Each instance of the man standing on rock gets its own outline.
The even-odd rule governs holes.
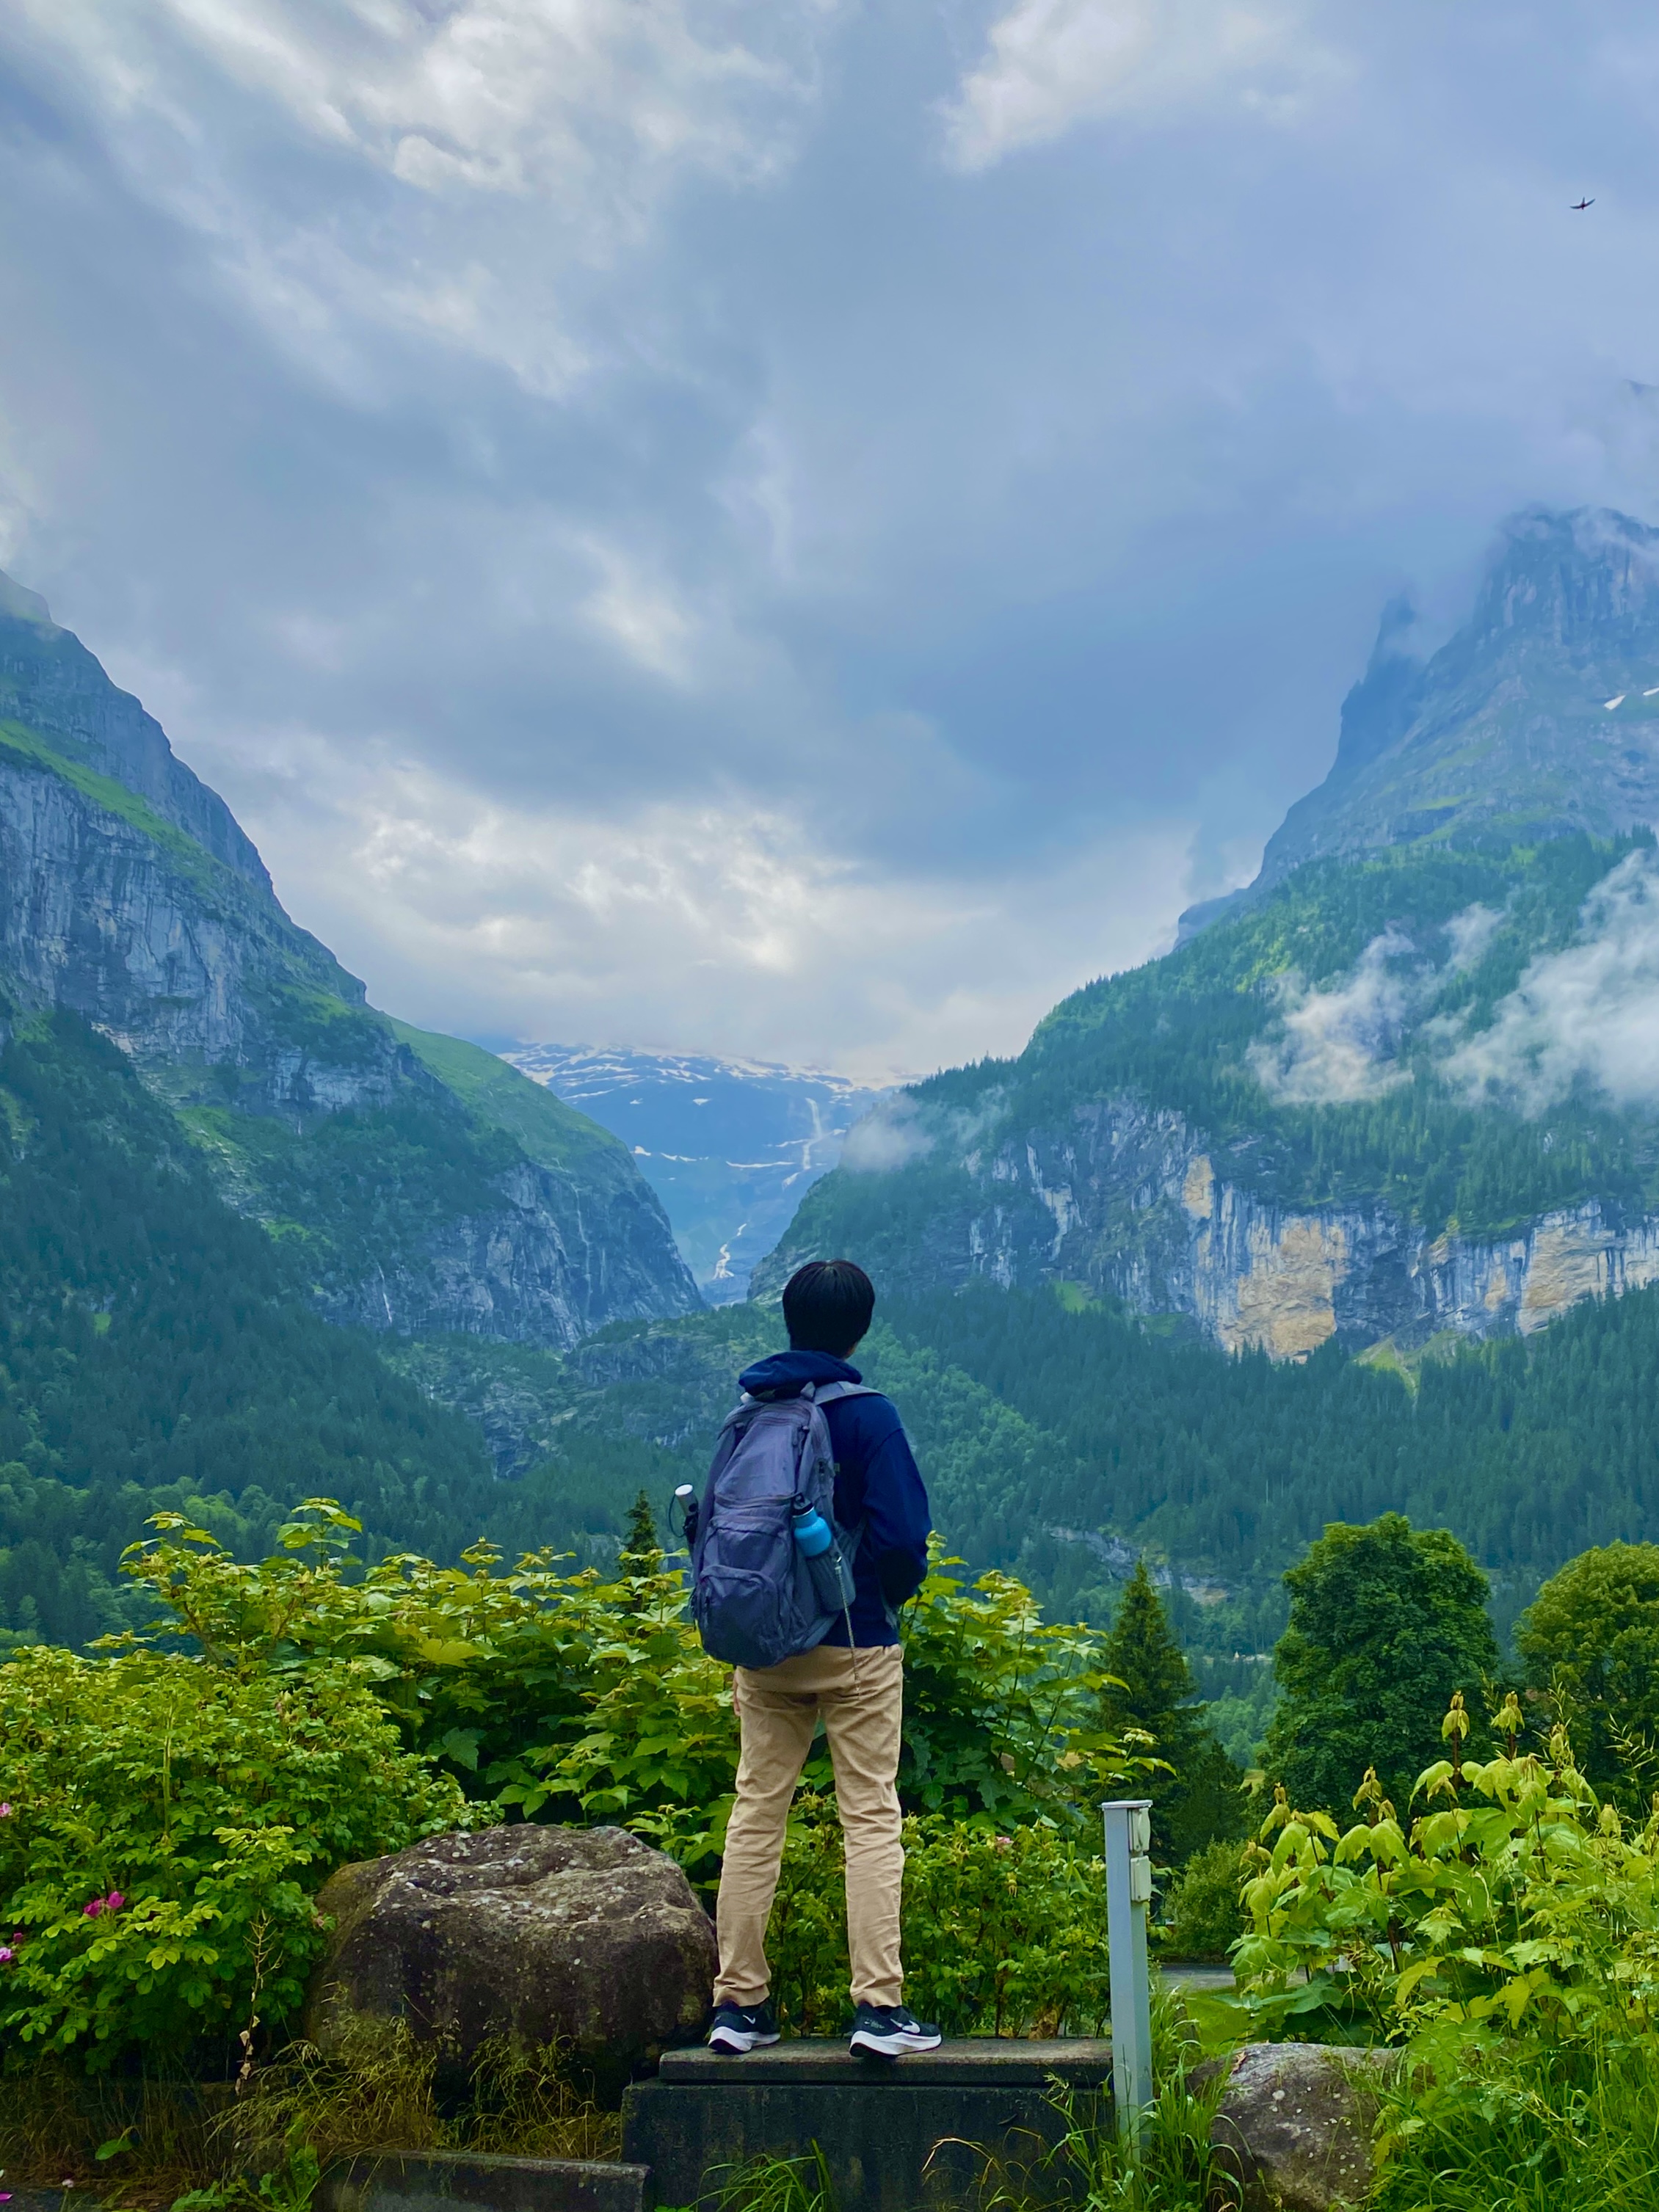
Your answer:
[[[742,1748],[716,1910],[720,1960],[709,2047],[737,2056],[778,2041],[763,1940],[779,1875],[789,1807],[820,1717],[828,1740],[843,1833],[853,2008],[850,2049],[888,2059],[938,2046],[940,2034],[902,2008],[900,1917],[904,1858],[896,1779],[902,1733],[902,1673],[896,1613],[924,1580],[930,1519],[927,1494],[896,1409],[848,1364],[872,1320],[875,1291],[861,1267],[838,1259],[809,1263],[793,1275],[781,1297],[791,1349],[754,1364],[738,1378],[744,1399],[725,1428],[694,1534],[694,1604],[707,1646],[737,1663],[733,1687]]]

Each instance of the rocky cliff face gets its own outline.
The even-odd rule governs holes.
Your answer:
[[[122,785],[206,851],[269,895],[270,879],[258,853],[222,800],[175,757],[162,728],[133,696],[119,690],[76,636],[52,623],[46,601],[0,573],[0,720],[15,719],[48,738],[63,757]]]
[[[1193,908],[1182,919],[1182,939],[1272,888],[1307,860],[1433,837],[1474,834],[1514,839],[1581,830],[1601,837],[1659,821],[1659,532],[1612,510],[1534,511],[1513,518],[1504,529],[1468,622],[1426,659],[1414,651],[1415,621],[1408,602],[1396,601],[1385,611],[1370,667],[1344,702],[1336,759],[1325,781],[1294,805],[1267,847],[1260,875],[1247,890]]]
[[[398,1077],[391,1041],[366,1022],[349,1024],[353,1048],[338,1066],[282,1036],[283,997],[309,994],[346,1012],[364,1006],[364,988],[283,914],[267,884],[211,856],[112,778],[77,770],[41,738],[15,723],[0,726],[0,961],[21,1004],[70,1007],[109,1035],[142,1066],[234,1066],[255,1074],[263,1103],[310,1111],[386,1100]]]
[[[595,1187],[584,1177],[520,1160],[507,1166],[492,1179],[490,1207],[453,1216],[410,1254],[374,1264],[371,1272],[319,1287],[319,1303],[331,1320],[415,1336],[453,1334],[557,1349],[568,1349],[609,1322],[690,1313],[702,1304],[671,1240],[660,1209],[631,1188]]]
[[[1352,1346],[1537,1329],[1577,1299],[1652,1282],[1659,1243],[1659,1083],[1650,1046],[1659,1017],[1659,532],[1614,514],[1530,514],[1507,526],[1469,621],[1436,653],[1416,654],[1409,607],[1389,608],[1370,667],[1345,704],[1337,761],[1324,785],[1291,811],[1250,889],[1188,915],[1176,951],[1142,969],[1085,986],[1049,1013],[1017,1059],[947,1072],[911,1089],[850,1134],[842,1166],[810,1194],[781,1245],[753,1278],[764,1296],[803,1258],[843,1250],[916,1291],[979,1276],[1012,1285],[1065,1278],[1116,1294],[1145,1313],[1187,1316],[1223,1346],[1301,1357],[1334,1336]]]
[[[119,1044],[203,1146],[233,1203],[304,1241],[320,1306],[333,1317],[404,1333],[440,1330],[562,1347],[609,1321],[688,1312],[700,1303],[659,1204],[617,1139],[484,1053],[400,1029],[366,1005],[363,987],[282,910],[258,854],[220,800],[174,758],[163,732],[34,599],[0,578],[0,982],[16,1008],[68,1008]]]
[[[1066,1279],[1119,1297],[1142,1312],[1185,1315],[1228,1351],[1260,1347],[1277,1358],[1301,1358],[1335,1335],[1357,1349],[1388,1338],[1409,1351],[1444,1329],[1474,1337],[1540,1329],[1583,1297],[1613,1294],[1659,1280],[1659,1215],[1627,1215],[1600,1200],[1545,1216],[1499,1241],[1428,1236],[1382,1205],[1302,1210],[1273,1204],[1239,1185],[1181,1115],[1118,1097],[1081,1106],[1064,1136],[1042,1131],[963,1159],[960,1198],[950,1213],[938,1216],[906,1288],[988,1279],[1006,1288]]]

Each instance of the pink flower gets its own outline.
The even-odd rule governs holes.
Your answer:
[[[105,1911],[105,1900],[100,1897],[91,1899],[83,1908],[83,1916],[94,1917],[100,1916]]]
[[[0,1802],[0,1819],[12,1817],[14,1808],[9,1802]]]
[[[0,1964],[9,1964],[15,1960],[15,1953],[10,1947],[0,1946]]]
[[[111,1912],[118,1912],[123,1907],[125,1901],[123,1893],[112,1890],[105,1900],[106,1909]]]

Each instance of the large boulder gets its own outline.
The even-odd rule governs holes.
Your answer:
[[[321,1889],[317,1905],[334,1923],[327,1950],[311,1978],[302,2032],[325,2051],[337,2051],[354,2021],[404,2021],[419,2041],[435,2045],[447,2077],[465,2073],[483,2045],[501,2038],[525,2046],[561,2043],[601,2094],[611,2094],[665,2046],[696,2035],[709,2007],[717,1954],[714,1929],[677,1863],[619,1828],[574,1829],[523,1823],[428,1839],[393,1855],[341,1868]]]
[[[1375,2178],[1371,2152],[1381,2086],[1400,2061],[1397,2052],[1285,2043],[1248,2045],[1234,2057],[1211,2137],[1242,2190],[1242,2212],[1324,2212],[1363,2205]]]

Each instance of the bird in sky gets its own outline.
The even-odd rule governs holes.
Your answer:
[[[1582,198],[1578,203],[1570,204],[1571,211],[1583,211],[1593,205],[1595,202],[1593,198]]]

